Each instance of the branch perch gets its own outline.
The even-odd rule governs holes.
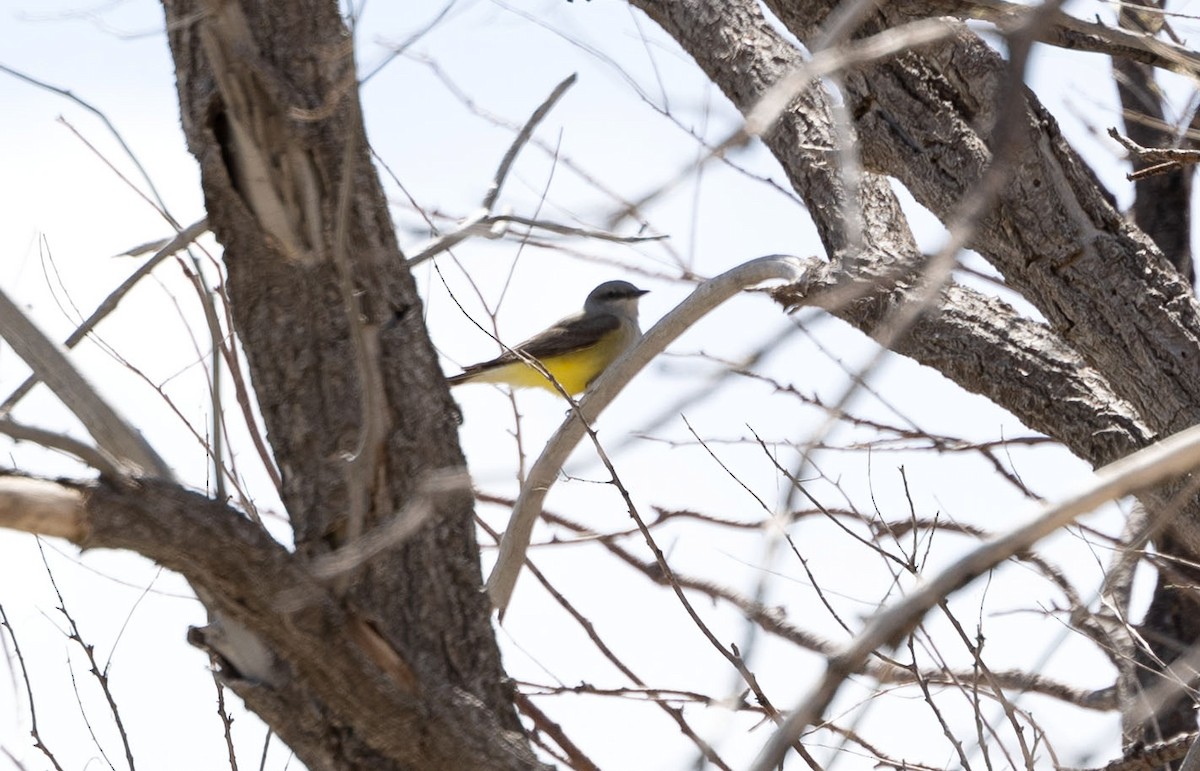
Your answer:
[[[514,507],[511,517],[500,544],[498,559],[487,581],[487,590],[494,606],[504,615],[530,542],[533,526],[541,512],[545,497],[570,453],[585,433],[584,423],[591,423],[634,375],[670,343],[704,315],[740,291],[770,280],[800,281],[806,271],[806,263],[798,258],[784,255],[772,255],[749,261],[699,285],[689,297],[664,317],[597,379],[549,442],[531,469]]]

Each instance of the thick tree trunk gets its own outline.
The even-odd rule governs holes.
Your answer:
[[[283,499],[294,530],[296,552],[291,556],[263,541],[264,554],[244,556],[285,566],[298,583],[289,595],[279,581],[254,582],[254,571],[243,571],[246,584],[224,581],[213,604],[258,608],[270,620],[238,619],[265,640],[276,657],[271,683],[227,673],[235,690],[284,738],[310,768],[526,768],[538,765],[523,737],[499,659],[481,579],[469,488],[435,491],[437,475],[462,467],[453,407],[423,324],[421,303],[395,240],[383,192],[372,166],[362,125],[350,39],[333,0],[304,0],[288,3],[211,0],[165,0],[169,42],[176,63],[183,127],[200,168],[212,228],[224,247],[228,296],[283,484]],[[422,514],[425,522],[397,547],[322,584],[308,575],[313,561],[391,519]],[[215,518],[234,516],[222,507],[209,513]]]

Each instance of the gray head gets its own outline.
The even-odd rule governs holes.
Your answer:
[[[638,313],[637,304],[640,297],[650,291],[640,289],[627,281],[619,280],[604,282],[591,291],[584,304],[584,313],[610,313],[634,320],[636,322]]]

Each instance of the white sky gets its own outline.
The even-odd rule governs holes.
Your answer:
[[[368,82],[362,92],[371,145],[405,188],[385,177],[402,246],[411,251],[431,235],[408,203],[409,195],[444,228],[477,208],[513,133],[472,113],[433,72],[432,62],[482,109],[517,125],[571,72],[580,78],[538,130],[538,139],[625,199],[638,199],[695,161],[698,151],[689,131],[713,141],[737,126],[733,109],[653,25],[617,1],[512,3],[461,0],[442,24]],[[417,272],[446,371],[495,353],[495,346],[449,299],[450,290],[485,328],[490,325],[465,277],[499,310],[500,335],[512,343],[578,307],[590,287],[620,276],[652,290],[642,303],[645,328],[686,295],[681,266],[703,277],[765,253],[822,254],[808,217],[792,198],[755,177],[783,178],[761,147],[732,158],[745,173],[721,164],[707,166],[646,210],[651,226],[670,241],[629,247],[576,239],[563,242],[580,256],[504,242],[469,242]],[[59,340],[139,263],[112,256],[172,231],[133,189],[147,186],[99,120],[73,102],[0,73],[0,286]],[[743,442],[755,432],[774,445],[785,468],[822,417],[766,383],[744,380],[714,392],[708,379],[719,367],[694,355],[739,360],[790,323],[763,297],[745,296],[716,311],[632,384],[599,424],[624,483],[645,515],[656,505],[751,521],[765,516],[755,499],[692,442],[678,409],[644,436],[645,427],[678,398],[697,397],[681,412],[729,468],[774,512],[788,488],[757,444]],[[112,658],[111,681],[141,767],[206,770],[226,764],[206,660],[183,641],[186,627],[204,620],[182,581],[123,554],[87,553],[50,541],[46,552],[69,609],[103,661]],[[0,63],[71,92],[106,114],[143,164],[175,217],[185,225],[204,215],[196,168],[184,145],[159,6],[148,1],[95,3],[0,0]],[[210,419],[202,363],[208,346],[197,303],[178,266],[168,262],[99,328],[102,345],[82,344],[72,356],[106,396],[150,438],[189,485],[211,490],[202,443]],[[731,669],[688,623],[675,599],[586,545],[535,548],[536,562],[649,684],[726,696],[739,690]],[[64,626],[33,538],[0,532],[0,596],[28,661],[44,738],[69,769],[100,755],[83,724],[63,662],[70,657],[91,725],[116,767],[124,763],[107,714]],[[861,453],[819,454],[821,468],[856,505],[894,520],[908,517],[901,465],[918,513],[1000,529],[1028,515],[1029,506],[976,455]],[[955,599],[970,630],[983,621],[992,668],[1022,667],[1057,652],[1044,671],[1087,688],[1106,685],[1113,673],[1097,654],[1038,612],[1058,596],[1023,566],[1011,566]],[[673,567],[751,593],[759,579],[775,575],[769,599],[801,626],[838,640],[846,637],[816,601],[800,563],[786,554],[765,565],[763,533],[713,536],[709,528],[677,524],[658,533]],[[602,768],[685,768],[696,753],[657,709],[613,698],[559,696],[538,701]],[[499,636],[512,677],[542,683],[627,685],[526,574]],[[1030,79],[1107,184],[1127,201],[1116,151],[1069,108],[1101,130],[1116,123],[1106,63],[1096,57],[1043,52]],[[897,411],[927,430],[980,440],[1029,434],[1013,417],[906,360],[892,359],[873,381]],[[890,579],[877,560],[822,521],[806,520],[789,529],[818,580],[853,627],[887,596]],[[539,217],[600,228],[616,204],[545,151],[527,146],[499,202],[516,213]],[[845,389],[846,375],[813,341],[853,368],[872,354],[861,335],[819,315],[801,314],[806,334],[796,334],[757,371],[830,401]],[[460,433],[476,483],[483,492],[512,496],[517,491],[512,407],[496,389],[476,386],[455,391],[466,419]],[[868,708],[860,728],[900,757],[954,763],[915,691]],[[1060,708],[1046,699],[1027,698],[1068,766],[1102,761],[1117,752],[1116,718]],[[370,71],[441,9],[441,2],[368,3],[357,36],[360,74]],[[557,485],[547,507],[600,528],[624,527],[628,519],[620,500],[586,450],[569,470],[582,479]],[[778,707],[788,707],[814,682],[818,658],[767,638],[754,650],[751,664]],[[1086,481],[1088,468],[1056,448],[1015,446],[999,456],[1037,493],[1051,497]],[[732,763],[745,765],[768,735],[748,717],[688,708],[689,719]],[[0,745],[34,769],[45,763],[27,741],[30,717],[18,669],[0,673]],[[530,461],[563,417],[563,405],[547,393],[521,394],[521,436]],[[1108,554],[1074,534],[1063,534],[1047,550],[1083,587],[1094,587]],[[57,457],[0,438],[4,462],[31,472],[76,476],[87,473]],[[83,436],[77,424],[39,387],[13,417]],[[233,731],[243,767],[256,765],[264,734],[254,717],[239,713]],[[247,485],[266,509],[279,507],[243,440],[234,447]],[[741,641],[745,625],[727,609],[696,602],[724,643]],[[0,399],[27,373],[10,350],[0,347]],[[936,538],[930,568],[949,561],[966,542],[947,535]],[[896,425],[904,421],[872,398],[857,399],[854,410]],[[927,215],[913,212],[921,242],[931,248],[942,237]],[[829,506],[845,503],[829,482],[811,486]],[[1114,534],[1120,522],[1110,511],[1091,523]],[[288,754],[276,743],[268,768],[284,768]],[[492,525],[502,528],[506,511],[484,508]],[[854,709],[856,695],[848,690],[837,709]],[[1108,11],[1079,4],[1079,16]],[[945,645],[961,663],[962,646]]]

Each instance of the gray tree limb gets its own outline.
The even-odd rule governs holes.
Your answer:
[[[811,273],[815,285],[778,291],[784,302],[817,302],[866,332],[876,329],[920,282],[921,260],[885,179],[864,173],[855,196],[837,168],[837,149],[853,141],[867,171],[896,178],[945,223],[973,193],[993,158],[992,133],[1000,111],[1024,110],[1025,120],[1013,148],[1014,173],[989,214],[976,223],[971,245],[1001,271],[1010,285],[1038,308],[1049,325],[1023,320],[1009,307],[959,287],[948,287],[894,348],[938,369],[967,389],[987,395],[1035,428],[1064,442],[1077,455],[1099,465],[1200,421],[1200,316],[1189,284],[1143,232],[1125,220],[1087,167],[1062,138],[1052,116],[1027,92],[1023,102],[997,102],[1005,90],[1006,62],[964,27],[957,36],[886,60],[855,66],[841,80],[854,135],[836,133],[827,98],[817,85],[801,91],[773,129],[762,136],[808,206],[832,262],[826,274]],[[754,2],[691,0],[663,3],[633,0],[685,49],[745,115],[768,88],[801,66],[801,54],[765,20]],[[1190,582],[1163,578],[1142,630],[1168,662],[1200,635],[1196,606],[1171,587]],[[1143,495],[1148,508],[1173,512],[1157,547],[1194,565],[1200,555],[1200,510],[1194,500],[1182,511],[1164,507],[1171,490]],[[817,0],[768,0],[767,5],[802,42],[820,48],[828,35],[822,27],[840,3]],[[935,3],[885,4],[853,34],[863,37],[938,11]],[[1195,722],[1181,706],[1165,725]],[[1163,52],[1143,36],[1138,46]],[[861,249],[845,234],[861,232]],[[846,224],[861,215],[861,231]]]

